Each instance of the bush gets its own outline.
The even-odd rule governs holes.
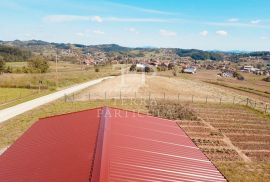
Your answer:
[[[45,58],[41,56],[36,56],[32,58],[28,61],[28,67],[30,68],[31,72],[44,73],[46,73],[47,72],[49,68],[49,64],[47,60],[45,60]]]
[[[233,77],[237,78],[239,80],[244,80],[244,78],[240,73],[236,72],[234,72],[233,75]]]
[[[4,73],[5,66],[5,62],[1,56],[0,59],[0,75],[3,71]]]
[[[173,72],[172,70],[173,76],[178,76],[179,70],[178,66],[174,66],[176,67],[173,67]]]
[[[99,68],[95,68],[95,72],[99,72],[101,70]]]
[[[168,68],[165,66],[158,66],[157,69],[159,71],[166,71]]]
[[[168,119],[179,120],[198,120],[197,116],[196,116],[195,112],[192,108],[187,105],[182,105],[176,102],[170,101],[156,101],[156,103],[155,104],[151,104],[151,103],[147,105],[150,114],[151,114],[155,116],[164,118]]]
[[[270,76],[269,76],[265,78],[264,77],[263,81],[270,82]]]
[[[136,65],[134,64],[132,65],[131,66],[129,70],[131,71],[135,71],[136,69]]]

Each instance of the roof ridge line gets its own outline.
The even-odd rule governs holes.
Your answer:
[[[103,149],[104,139],[105,129],[107,121],[106,113],[108,109],[108,107],[104,106],[106,107],[102,107],[100,115],[99,129],[98,130],[96,142],[95,148],[93,156],[92,167],[90,172],[89,181],[94,182],[99,182],[100,180],[101,163],[102,161]]]

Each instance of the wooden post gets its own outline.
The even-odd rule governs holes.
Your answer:
[[[208,96],[206,96],[206,104],[208,101]]]
[[[149,102],[151,98],[151,93],[149,91]]]
[[[247,97],[246,106],[248,106],[249,101],[249,97],[248,99]]]
[[[75,99],[75,94],[73,92],[73,103]]]
[[[265,113],[267,113],[267,109],[268,105],[266,103],[265,109]]]
[[[221,105],[222,98],[220,98],[220,103]]]
[[[233,98],[233,104],[235,104],[235,95]]]
[[[67,102],[67,95],[65,93],[64,97],[64,101]]]

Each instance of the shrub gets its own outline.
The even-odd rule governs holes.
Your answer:
[[[31,70],[31,72],[35,72],[46,73],[48,71],[49,67],[49,65],[47,59],[46,61],[44,57],[40,56],[36,56],[32,58],[28,61],[28,66]]]
[[[183,105],[173,101],[156,101],[156,103],[154,104],[149,103],[147,106],[149,113],[155,116],[164,118],[168,119],[179,120],[198,120],[194,110],[188,105]]]
[[[234,72],[233,75],[233,77],[237,78],[239,80],[244,80],[244,78],[240,73],[236,72]]]
[[[166,71],[168,68],[165,66],[158,66],[157,69],[159,71]]]
[[[178,66],[174,66],[176,67],[173,67],[173,72],[172,70],[173,76],[178,76],[179,70]]]
[[[131,66],[129,70],[131,71],[135,71],[136,69],[136,65],[134,64],[132,65]]]
[[[270,76],[269,76],[265,78],[264,77],[263,81],[270,82]]]
[[[99,68],[95,68],[95,72],[99,72],[101,70]]]
[[[5,67],[5,62],[1,56],[0,58],[0,74],[4,71]]]

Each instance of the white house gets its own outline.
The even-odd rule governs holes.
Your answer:
[[[194,67],[191,67],[184,69],[184,73],[187,73],[192,74],[196,73],[197,69]]]

